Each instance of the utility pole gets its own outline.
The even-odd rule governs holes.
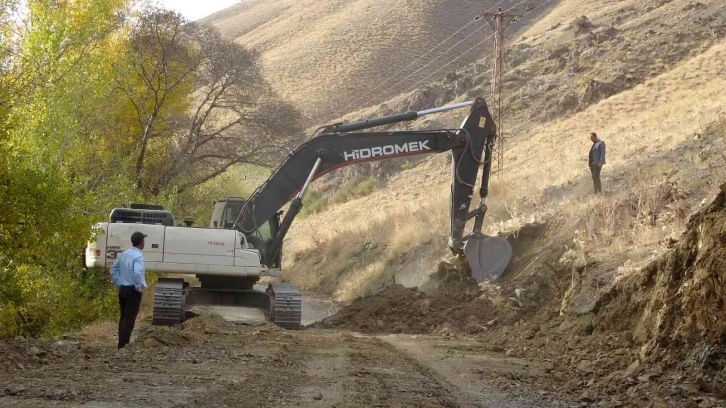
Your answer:
[[[493,155],[498,165],[498,176],[501,175],[504,163],[504,146],[505,138],[503,118],[502,93],[502,76],[504,41],[504,31],[510,23],[517,19],[520,15],[503,13],[500,7],[496,13],[484,13],[483,11],[477,19],[485,18],[490,24],[494,30],[494,63],[492,79],[492,103],[497,129],[497,139],[493,151]]]

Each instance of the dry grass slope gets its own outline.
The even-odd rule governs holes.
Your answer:
[[[383,2],[376,0],[258,0],[244,2],[203,19],[219,28],[224,35],[261,52],[265,73],[275,88],[301,108],[311,120],[311,124],[317,124],[384,81],[472,20],[480,10],[470,2],[438,0],[395,0]],[[391,92],[388,97],[402,91],[471,47],[490,34],[491,28],[485,27],[453,50]],[[397,79],[401,79],[486,23],[482,21],[473,24]],[[458,61],[449,71],[475,60],[485,51],[485,46]],[[505,9],[522,1],[506,0],[500,5]],[[374,95],[396,83],[392,81],[377,90]],[[522,3],[520,7],[523,11],[528,3]],[[547,8],[543,7],[527,19]],[[445,69],[437,79],[445,76]]]
[[[613,280],[612,271],[632,258],[644,260],[661,250],[663,238],[676,235],[682,228],[685,215],[699,206],[703,198],[716,188],[725,168],[726,101],[721,93],[726,87],[726,42],[720,41],[703,52],[674,66],[663,68],[662,73],[575,114],[523,130],[510,144],[505,172],[492,185],[488,229],[509,231],[536,219],[555,225],[545,244],[561,248],[556,259],[569,248],[572,256],[587,256],[586,262],[602,261],[601,276],[593,276],[605,287]],[[288,247],[288,261],[292,261],[288,278],[308,289],[321,288],[344,301],[370,293],[396,279],[416,285],[445,253],[446,209],[448,174],[445,156],[439,156],[391,178],[386,188],[367,197],[337,206],[307,219],[293,228]],[[589,142],[586,135],[594,129],[607,141],[609,163],[603,171],[606,193],[603,197],[591,197],[591,183],[585,161]],[[563,310],[582,307],[577,300],[584,297],[579,285],[574,285],[563,303]],[[449,126],[458,125],[462,113],[435,118]],[[525,268],[519,271],[522,278],[535,271]]]

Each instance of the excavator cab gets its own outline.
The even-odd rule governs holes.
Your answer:
[[[216,229],[234,229],[236,220],[245,204],[245,199],[240,197],[229,197],[219,199],[214,202],[214,209],[208,227]],[[247,240],[254,248],[259,250],[264,260],[272,243],[280,228],[279,211],[266,222],[249,234],[245,234]],[[280,268],[281,262],[281,248],[267,266],[271,268]]]

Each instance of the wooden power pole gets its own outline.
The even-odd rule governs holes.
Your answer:
[[[504,13],[503,13],[500,7],[496,13],[482,13],[479,18],[483,17],[488,21],[494,30],[494,63],[492,81],[492,104],[497,128],[497,141],[494,147],[493,155],[498,165],[498,175],[501,175],[504,163],[504,150],[505,138],[503,118],[502,93],[502,76],[504,41],[504,31],[511,22],[515,21],[518,15]]]

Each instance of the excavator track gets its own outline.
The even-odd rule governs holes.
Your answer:
[[[296,287],[290,284],[270,284],[265,292],[269,298],[270,302],[268,313],[268,320],[285,329],[298,329],[301,327],[302,311],[302,296]]]
[[[154,290],[152,321],[152,325],[171,325],[183,322],[186,307],[183,289],[184,280],[180,279],[159,278]]]

